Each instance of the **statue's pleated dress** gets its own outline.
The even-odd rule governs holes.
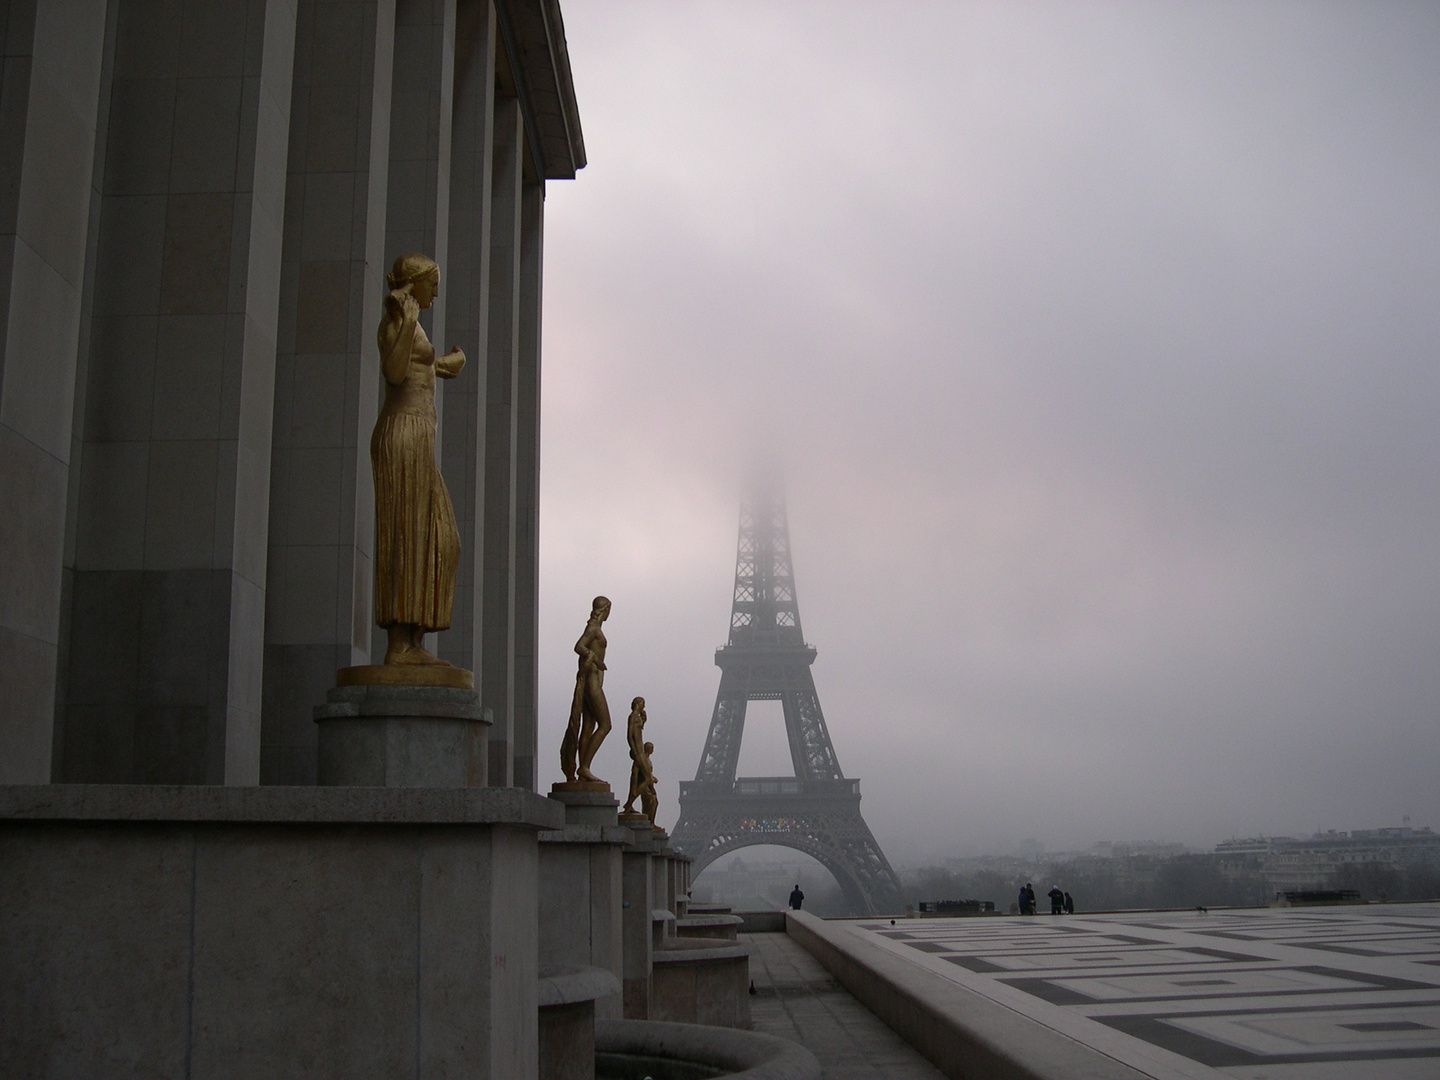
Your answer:
[[[375,425],[370,448],[375,490],[376,528],[374,595],[376,621],[379,625],[414,624],[432,631],[450,627],[455,577],[460,545],[453,507],[435,457],[436,425],[434,405],[434,349],[417,325],[410,367],[403,385],[387,387],[387,405]],[[391,397],[407,402],[405,411],[390,411]]]

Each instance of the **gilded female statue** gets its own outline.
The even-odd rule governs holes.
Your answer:
[[[610,614],[611,604],[605,596],[596,596],[592,603],[592,609],[584,630],[574,648],[579,658],[576,682],[567,729],[561,748],[561,765],[568,782],[582,781],[599,782],[590,769],[595,754],[611,728],[611,720],[603,688],[606,642],[601,626]]]
[[[377,336],[386,394],[370,443],[376,505],[375,614],[377,623],[389,631],[385,664],[449,665],[421,647],[424,633],[449,628],[460,542],[451,500],[435,459],[436,417],[434,395],[435,377],[452,378],[459,374],[467,358],[458,347],[439,357],[419,322],[419,311],[429,308],[439,288],[439,268],[433,260],[419,253],[397,257],[388,278],[389,290]]]

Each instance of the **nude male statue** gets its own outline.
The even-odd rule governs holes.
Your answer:
[[[656,827],[656,818],[658,810],[658,798],[656,790],[656,784],[658,777],[654,774],[651,759],[654,746],[652,742],[645,742],[644,747],[644,769],[645,777],[642,783],[640,791],[643,811],[650,820],[652,827]]]
[[[567,729],[561,746],[561,765],[567,781],[599,782],[590,769],[595,753],[611,729],[611,719],[603,688],[607,641],[600,626],[610,615],[611,603],[605,596],[596,596],[592,603],[592,609],[584,630],[574,648],[579,658],[576,684]]]
[[[623,808],[623,813],[634,813],[634,801],[641,796],[646,776],[645,763],[646,763],[643,733],[647,720],[644,697],[635,697],[632,702],[632,708],[627,721],[627,741],[632,762],[628,798]]]

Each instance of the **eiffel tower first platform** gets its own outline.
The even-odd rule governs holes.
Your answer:
[[[856,915],[873,915],[899,908],[899,881],[860,814],[859,780],[842,774],[822,712],[810,669],[817,651],[803,639],[794,586],[785,503],[778,491],[759,489],[746,500],[741,509],[735,587],[728,644],[715,652],[722,674],[703,755],[694,780],[680,783],[680,816],[671,842],[693,858],[693,876],[724,854],[747,846],[769,844],[791,847],[814,857],[836,877]],[[756,700],[781,700],[794,771],[791,777],[736,778],[747,704]]]

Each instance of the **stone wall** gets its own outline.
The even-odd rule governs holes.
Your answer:
[[[535,786],[535,575],[541,238],[545,181],[571,177],[585,163],[557,4],[547,0],[5,0],[0,122],[0,451],[0,669],[7,705],[0,723],[0,783],[312,784],[316,777],[316,732],[310,714],[341,667],[371,659],[372,491],[367,447],[381,392],[374,339],[388,262],[408,249],[436,254],[445,277],[426,330],[467,353],[467,370],[440,396],[440,457],[463,533],[454,625],[436,644],[442,656],[473,671],[494,719],[490,783]]]
[[[403,1075],[508,1078],[537,1074],[537,830],[560,826],[564,812],[551,801],[517,789],[430,790],[59,785],[0,790],[0,1056],[8,1076],[108,1076],[282,1077]]]

